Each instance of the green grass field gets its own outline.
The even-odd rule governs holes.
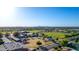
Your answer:
[[[28,30],[28,31],[33,33],[40,32],[42,30]]]
[[[54,37],[55,38],[59,38],[60,39],[65,38],[65,34],[64,33],[56,32],[44,32],[45,35]]]

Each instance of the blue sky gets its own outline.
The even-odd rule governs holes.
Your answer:
[[[78,8],[74,7],[76,8],[70,7],[72,8],[67,7],[69,8],[65,7],[67,8],[57,7],[59,8],[55,7],[37,7],[27,8],[23,7],[25,8],[21,7],[23,8],[16,8],[17,11],[15,12],[17,13],[16,18],[20,20],[18,21],[22,21],[23,22],[24,20],[24,24],[27,26],[79,26],[79,8]]]
[[[4,25],[6,26],[6,25],[11,26],[79,26],[79,8],[77,7],[18,7],[14,9],[16,10],[15,11],[13,15],[9,17],[7,19],[9,18],[9,22],[7,21],[8,22]],[[1,24],[3,25],[5,24]]]

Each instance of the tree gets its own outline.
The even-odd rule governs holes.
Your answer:
[[[1,34],[0,32],[0,38],[4,37],[3,36],[2,32]]]
[[[19,35],[19,32],[16,32],[13,34],[15,37],[19,37],[20,33]]]
[[[61,51],[62,49],[59,47],[55,47],[53,48],[57,51]]]
[[[43,44],[39,41],[38,40],[37,45],[41,45]]]
[[[6,38],[7,37],[11,35],[8,33],[5,34]]]
[[[47,38],[48,36],[49,35],[44,35],[43,38]]]
[[[65,39],[63,40],[59,43],[63,46],[67,46],[68,42],[69,41]]]
[[[79,43],[79,41],[78,37],[77,39],[75,39],[76,44],[78,41]]]
[[[66,38],[72,37],[72,35],[65,35],[65,39]]]
[[[0,39],[0,45],[4,43],[2,39]]]
[[[46,35],[43,33],[42,33],[41,32],[42,36]]]
[[[58,38],[55,39],[58,40]]]

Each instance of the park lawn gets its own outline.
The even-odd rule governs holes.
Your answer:
[[[32,33],[40,32],[42,30],[27,30]]]
[[[44,34],[48,36],[53,36],[51,37],[61,39],[65,38],[65,34],[64,33],[56,32],[45,32]]]

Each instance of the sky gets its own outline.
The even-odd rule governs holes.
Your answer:
[[[53,26],[51,27],[56,26],[79,26],[79,7],[17,7],[13,9],[11,8],[6,9],[8,8],[5,9],[5,8],[1,10],[0,9],[1,15],[0,13],[0,18],[1,22],[0,20],[0,26]]]

